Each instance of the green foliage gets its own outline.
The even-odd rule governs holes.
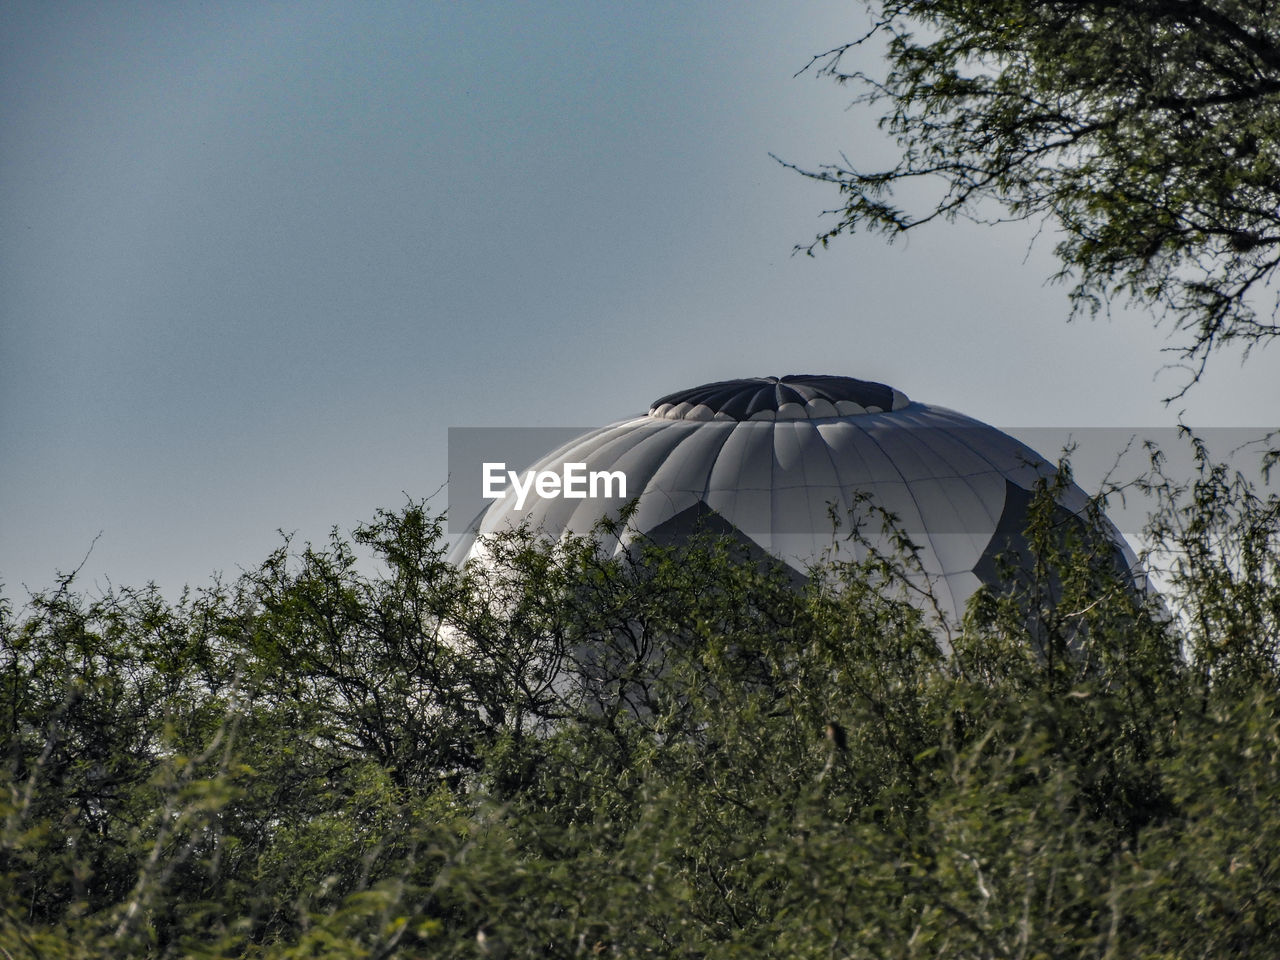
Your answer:
[[[940,634],[908,555],[816,570],[805,586],[711,538],[604,559],[590,538],[549,545],[519,531],[492,543],[489,562],[460,571],[444,562],[440,520],[413,503],[321,548],[280,549],[240,581],[166,603],[154,590],[116,591],[96,601],[62,588],[0,610],[0,719],[6,731],[0,797],[0,942],[8,958],[151,957],[815,956],[884,957],[1274,956],[1280,946],[1280,822],[1273,797],[1280,766],[1276,504],[1237,487],[1206,459],[1199,484],[1181,492],[1152,474],[1166,501],[1155,528],[1169,557],[1170,587],[1161,603],[1133,586],[1084,524],[1061,526],[1050,508],[1032,511],[1030,579],[976,598],[965,621]]]
[[[1237,340],[1247,348],[1280,334],[1274,309],[1258,314],[1256,298],[1280,263],[1280,19],[1272,4],[1232,0],[865,0],[873,25],[865,36],[814,58],[809,69],[862,89],[856,102],[875,111],[901,156],[893,166],[868,172],[846,162],[801,172],[839,188],[838,222],[807,248],[810,252],[846,231],[865,229],[896,235],[938,218],[1039,219],[1061,232],[1056,251],[1077,309],[1096,311],[1115,296],[1153,307],[1186,333],[1181,349],[1200,371],[1212,348]],[[882,58],[888,67],[877,75],[864,64]]]

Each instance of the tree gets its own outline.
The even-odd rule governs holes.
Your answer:
[[[216,585],[169,605],[153,590],[117,590],[91,601],[66,582],[18,608],[0,602],[0,942],[12,960],[106,957],[333,958],[683,956],[887,957],[1275,956],[1280,949],[1280,829],[1273,789],[1280,772],[1280,503],[1239,488],[1205,457],[1195,486],[1180,492],[1156,470],[1150,481],[1166,507],[1154,532],[1176,556],[1165,609],[1127,588],[1108,557],[1055,527],[1052,510],[1033,510],[1027,538],[1036,578],[973,604],[944,657],[905,557],[880,556],[815,572],[805,587],[710,536],[613,559],[588,538],[550,545],[521,530],[498,538],[485,564],[459,571],[443,563],[442,522],[415,503],[317,547],[283,548],[231,586]]]
[[[901,154],[894,166],[868,172],[849,161],[796,171],[839,188],[838,221],[804,248],[810,253],[842,234],[860,229],[896,236],[938,219],[970,218],[987,224],[1009,219],[1039,221],[1057,230],[1058,279],[1072,282],[1073,314],[1095,312],[1114,301],[1144,305],[1181,335],[1176,345],[1196,382],[1213,350],[1233,342],[1247,351],[1279,335],[1276,303],[1264,308],[1257,299],[1280,265],[1280,12],[1272,3],[1225,0],[865,0],[874,23],[864,36],[814,57],[804,69],[860,89],[855,103],[874,110]],[[881,76],[868,71],[861,63],[882,52],[888,66]]]

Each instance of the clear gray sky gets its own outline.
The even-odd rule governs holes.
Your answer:
[[[810,372],[884,380],[908,394],[1004,426],[1169,425],[1255,425],[1276,419],[1278,354],[1218,358],[1207,380],[1171,409],[1159,401],[1180,384],[1178,373],[1162,374],[1164,337],[1139,316],[1067,326],[1065,290],[1044,283],[1053,268],[1046,237],[1027,255],[1030,230],[944,226],[888,248],[879,238],[847,239],[814,260],[790,252],[817,232],[835,195],[780,168],[769,152],[809,166],[847,155],[866,165],[890,155],[866,116],[847,110],[849,92],[796,72],[812,55],[849,38],[864,25],[856,3],[391,2],[365,3],[9,2],[0,5],[0,582],[15,601],[76,565],[101,531],[81,581],[87,589],[156,580],[168,593],[258,564],[285,530],[316,540],[444,484],[449,426],[601,424],[643,410],[654,397],[716,378]]]

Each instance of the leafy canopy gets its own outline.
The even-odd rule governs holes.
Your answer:
[[[907,555],[818,570],[805,588],[712,539],[610,560],[588,539],[551,546],[518,532],[492,543],[490,563],[462,571],[445,562],[441,522],[416,503],[319,546],[283,546],[233,585],[216,584],[169,604],[153,588],[82,597],[69,580],[0,613],[0,945],[12,960],[102,957],[330,958],[684,956],[706,957],[1064,957],[1275,956],[1280,949],[1280,821],[1274,805],[1280,758],[1280,504],[1247,491],[1205,458],[1197,484],[1181,492],[1155,471],[1149,482],[1168,504],[1152,534],[1169,553],[1166,603],[1154,609],[1120,579],[1109,553],[1052,527],[1053,510],[1034,511],[1027,538],[1035,559],[1020,589],[981,597],[942,655]]]
[[[1059,278],[1071,281],[1074,311],[1095,312],[1116,298],[1150,307],[1183,335],[1175,348],[1191,366],[1195,383],[1213,349],[1234,341],[1246,350],[1277,336],[1276,304],[1260,308],[1258,295],[1280,265],[1280,14],[1273,3],[1239,0],[866,0],[874,24],[864,36],[813,58],[806,69],[861,89],[856,103],[878,112],[880,126],[894,138],[899,157],[891,167],[868,171],[848,162],[798,171],[838,187],[837,223],[805,248],[811,253],[843,233],[861,229],[897,235],[940,218],[1040,220],[1058,229]],[[880,76],[861,66],[879,54],[887,64]]]

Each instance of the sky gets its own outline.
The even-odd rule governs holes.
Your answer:
[[[813,259],[792,252],[822,230],[836,194],[783,168],[771,155],[808,167],[849,157],[868,167],[893,156],[870,116],[850,107],[851,92],[797,70],[866,26],[858,4],[811,0],[788,3],[436,2],[6,2],[0,5],[0,585],[17,603],[83,562],[79,583],[88,593],[154,581],[169,595],[256,567],[286,534],[315,542],[422,496],[444,508],[449,426],[597,426],[644,411],[655,397],[700,383],[743,376],[825,372],[887,382],[911,396],[1005,427],[1234,427],[1274,426],[1280,353],[1216,356],[1204,381],[1172,406],[1161,403],[1185,375],[1168,369],[1170,340],[1141,313],[1069,324],[1066,289],[1045,281],[1055,270],[1050,241],[1027,226],[940,225],[888,246],[881,237],[847,237]]]

